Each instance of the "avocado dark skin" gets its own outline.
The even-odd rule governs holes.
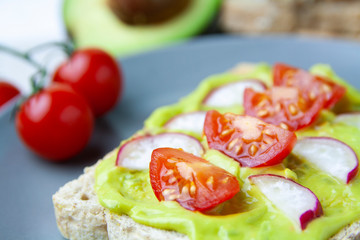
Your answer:
[[[148,25],[160,23],[168,20],[182,13],[188,6],[191,0],[108,0],[109,5],[111,9],[121,21],[127,24],[132,25]]]

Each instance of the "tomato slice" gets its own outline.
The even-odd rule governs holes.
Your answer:
[[[303,94],[298,88],[292,87],[273,87],[264,92],[256,92],[249,88],[245,90],[244,97],[244,102],[245,114],[256,117],[264,121],[281,127],[287,130],[295,131],[309,125],[315,121],[324,105],[324,95],[319,96],[313,100],[303,98]]]
[[[189,210],[206,211],[231,198],[240,191],[240,187],[236,177],[223,169],[216,166],[201,158],[178,149],[168,148],[158,148],[153,151],[150,164],[150,180],[154,193],[159,201],[177,201],[183,207]]]
[[[204,129],[208,144],[210,148],[220,151],[226,155],[236,160],[244,167],[255,167],[268,166],[278,164],[290,153],[295,144],[297,139],[295,134],[292,132],[264,122],[254,117],[243,115],[237,115],[230,113],[221,114],[214,110],[212,110],[207,112]]]
[[[346,91],[344,87],[337,84],[325,78],[315,75],[313,75],[308,72],[304,70],[300,69],[284,64],[279,63],[274,66],[273,74],[274,80],[274,86],[285,86],[296,87],[301,89],[303,98],[308,101],[313,101],[321,95],[325,95],[324,108],[330,108],[336,104],[344,95]]]

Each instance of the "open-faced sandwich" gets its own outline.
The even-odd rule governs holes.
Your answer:
[[[194,240],[229,239],[360,239],[360,179],[358,175],[358,158],[360,154],[360,114],[355,112],[360,109],[360,93],[341,79],[326,65],[316,65],[307,71],[283,64],[277,64],[273,67],[263,64],[253,65],[241,65],[228,73],[212,76],[202,82],[196,90],[175,104],[157,109],[145,122],[144,128],[107,155],[95,165],[85,169],[85,173],[75,180],[60,188],[53,198],[58,227],[65,238],[76,239],[190,239]]]

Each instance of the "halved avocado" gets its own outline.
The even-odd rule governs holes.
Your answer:
[[[63,13],[66,27],[73,40],[76,47],[99,47],[104,49],[116,56],[123,56],[158,47],[172,42],[176,40],[183,39],[194,35],[202,31],[208,25],[215,15],[219,7],[221,0],[192,0],[187,7],[181,13],[167,21],[158,24],[146,25],[129,25],[119,20],[110,8],[107,0],[65,0],[64,3]]]

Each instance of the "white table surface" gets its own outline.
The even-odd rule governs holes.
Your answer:
[[[0,44],[9,46],[16,49],[23,51],[41,43],[56,41],[62,41],[66,39],[65,27],[64,27],[61,14],[62,10],[62,0],[0,0]],[[10,56],[0,51],[0,80],[9,81],[19,88],[25,94],[30,92],[29,78],[34,71],[32,67],[20,60]],[[52,49],[40,52],[36,57],[43,64],[52,69],[63,60],[63,55],[57,50]]]

